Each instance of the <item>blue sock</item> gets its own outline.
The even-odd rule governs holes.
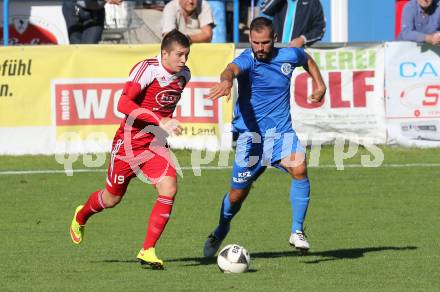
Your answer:
[[[292,233],[299,231],[303,231],[303,225],[305,218],[309,202],[310,187],[310,183],[308,178],[306,178],[301,180],[297,180],[293,179],[291,185],[290,194],[290,198],[292,209]]]
[[[230,228],[230,223],[232,219],[235,215],[239,211],[241,207],[241,203],[239,204],[231,205],[229,197],[229,193],[226,193],[226,194],[223,199],[220,214],[219,224],[215,231],[214,230],[214,234],[217,238],[221,239],[225,238]]]

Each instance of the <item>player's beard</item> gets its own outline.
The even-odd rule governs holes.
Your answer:
[[[258,52],[253,51],[255,57],[258,61],[263,62],[269,62],[272,58],[274,46],[272,46],[269,51],[265,52],[263,51],[258,53]]]

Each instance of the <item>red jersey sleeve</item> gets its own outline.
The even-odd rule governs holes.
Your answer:
[[[130,73],[129,80],[125,84],[120,98],[118,104],[117,108],[120,112],[139,120],[143,121],[149,124],[159,125],[160,120],[158,116],[152,112],[140,107],[135,101],[136,99],[143,90],[144,89],[153,82],[154,78],[152,67],[147,60],[139,63],[134,67]]]
[[[158,62],[154,59],[147,59],[135,65],[135,67],[131,70],[129,78],[129,81],[140,84],[141,90],[142,90],[153,82],[155,76],[154,75],[154,71],[152,70],[152,66]]]

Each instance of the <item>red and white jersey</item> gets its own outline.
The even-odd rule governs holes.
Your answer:
[[[189,68],[186,67],[179,72],[175,73],[170,72],[162,65],[160,56],[144,60],[136,64],[131,71],[126,87],[135,88],[136,95],[133,101],[141,108],[148,110],[148,112],[153,113],[154,118],[158,121],[165,117],[171,118],[183,91],[191,76]],[[132,132],[132,138],[136,133],[140,139],[135,144],[139,145],[151,141],[154,135],[150,134],[138,134],[147,124],[145,122],[135,121]],[[124,128],[127,118],[121,124],[119,129],[115,135],[122,137]],[[124,88],[124,91],[131,91],[131,89]]]
[[[190,71],[187,67],[178,73],[172,73],[162,66],[160,56],[154,58],[148,59],[138,63],[132,70],[130,74],[129,81],[139,83],[142,91],[140,96],[141,100],[140,106],[152,111],[160,117],[171,117],[174,110],[181,96],[182,91],[190,79]]]

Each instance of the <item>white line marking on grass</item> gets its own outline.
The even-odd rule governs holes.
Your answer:
[[[11,175],[32,174],[53,174],[64,173],[67,171],[63,170],[52,170],[49,169],[45,170],[20,170],[4,171],[0,171],[0,175]],[[75,173],[86,173],[101,172],[105,172],[108,170],[106,169],[101,169],[87,168],[85,169],[73,169],[71,170]],[[195,169],[209,170],[213,170],[232,169],[232,167],[230,166],[205,166],[201,167],[195,167]],[[183,170],[192,170],[193,168],[189,166],[185,166],[180,168]]]
[[[383,164],[379,166],[364,166],[360,164],[346,164],[340,165],[341,167],[354,168],[394,168],[415,167],[440,167],[440,163],[410,163],[408,164]],[[310,166],[309,164],[308,168],[336,168],[336,165],[328,165]]]
[[[411,163],[407,164],[384,164],[380,166],[376,167],[370,167],[364,166],[360,164],[344,164],[343,167],[350,168],[395,168],[428,167],[440,167],[440,163]],[[52,174],[65,173],[65,170],[58,170],[44,169],[42,170],[18,170],[4,171],[0,171],[0,175],[12,175],[35,174]],[[85,173],[102,172],[106,172],[108,169],[104,169],[84,168],[86,169],[73,169],[73,173]],[[196,167],[196,169],[209,170],[217,170],[232,169],[232,166],[203,166],[201,167]],[[310,168],[336,168],[336,165],[320,165],[318,166],[307,166]],[[190,166],[184,166],[180,168],[183,170],[191,170],[194,168]]]
[[[12,175],[31,174],[53,174],[64,173],[67,171],[63,170],[51,170],[47,169],[49,170],[24,170],[4,171],[0,171],[0,175]],[[99,172],[103,172],[107,170],[105,169],[73,169],[74,174],[75,173],[84,173]]]

